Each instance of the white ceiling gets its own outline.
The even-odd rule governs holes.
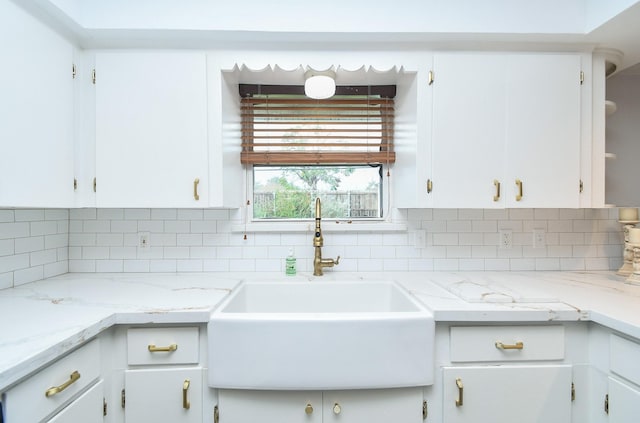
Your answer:
[[[477,48],[545,48],[550,49],[581,48],[613,48],[625,53],[620,70],[640,62],[640,0],[432,0],[395,0],[391,2],[374,2],[370,0],[325,0],[315,3],[296,0],[281,0],[275,2],[257,0],[10,0],[52,25],[83,47],[150,47],[225,48],[346,49],[356,47],[362,49]]]

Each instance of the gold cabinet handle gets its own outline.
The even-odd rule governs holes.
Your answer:
[[[521,180],[517,179],[516,178],[515,183],[518,188],[518,193],[516,196],[516,201],[521,201],[521,200],[523,196],[523,184]]]
[[[308,403],[305,408],[305,413],[308,415],[312,414],[314,410],[312,405],[309,403]]]
[[[198,185],[200,182],[199,178],[197,178],[194,180],[193,187],[193,195],[195,200],[198,201],[200,198],[198,192]]]
[[[427,184],[427,193],[431,193],[432,192],[433,184],[431,179],[428,179]]]
[[[185,409],[189,409],[190,407],[190,402],[188,398],[188,390],[190,386],[190,380],[186,379],[183,384],[182,394],[182,398],[183,408]]]
[[[78,380],[79,380],[81,376],[79,372],[78,371],[74,371],[70,376],[69,380],[64,383],[63,384],[56,387],[52,387],[47,390],[46,389],[45,395],[46,397],[50,397],[55,395],[63,391]]]
[[[457,398],[455,403],[457,407],[463,406],[463,391],[464,387],[461,378],[457,378],[456,381],[456,385],[458,389],[458,398]]]
[[[149,344],[148,347],[148,351],[151,352],[171,352],[176,351],[178,347],[177,344],[174,343],[164,347],[159,347],[153,344]]]
[[[428,85],[432,85],[434,82],[434,74],[433,70],[430,70],[428,74]]]
[[[499,341],[495,342],[495,347],[499,349],[506,350],[521,350],[525,347],[524,346],[523,342],[519,341],[514,344],[505,344]]]
[[[495,194],[493,198],[494,203],[495,202],[499,201],[500,197],[500,183],[498,180],[494,180],[493,182],[495,187]]]

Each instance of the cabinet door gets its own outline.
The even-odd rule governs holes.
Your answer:
[[[125,390],[126,394],[125,423],[174,422],[189,423],[202,422],[203,405],[202,376],[202,367],[190,368],[153,369],[131,370],[125,371]]]
[[[580,55],[560,54],[517,54],[510,57],[508,65],[507,92],[507,125],[506,132],[507,156],[506,195],[509,202],[506,207],[538,207],[579,208],[580,171],[581,99],[580,79],[581,61]],[[515,180],[523,182],[521,201],[515,201],[519,190]]]
[[[245,423],[249,422],[272,423],[321,423],[323,418],[322,393],[317,391],[299,391],[295,392],[281,391],[220,390],[218,394],[219,404],[220,421],[227,423]]]
[[[443,373],[444,390],[443,395],[443,409],[444,423],[469,423],[474,422],[509,423],[515,421],[522,423],[567,423],[571,421],[571,365],[553,365],[551,366],[506,366],[452,367],[444,368]]]
[[[73,50],[70,43],[11,2],[1,2],[0,7],[0,39],[6,40],[3,44],[3,64],[0,68],[0,91],[2,98],[0,102],[0,207],[70,207],[73,203],[73,159],[74,155],[73,122]]]
[[[98,207],[207,207],[207,113],[206,58],[205,53],[179,52],[102,52],[96,55],[96,201]]]
[[[434,70],[435,74],[432,124],[433,150],[433,193],[435,206],[449,208],[470,207],[487,208],[503,206],[498,194],[498,183],[503,184],[505,145],[506,56],[494,54],[452,53],[435,55],[434,60]]]
[[[324,423],[386,423],[390,422],[399,423],[419,423],[423,422],[422,413],[423,397],[421,388],[408,388],[406,389],[393,389],[350,391],[326,391],[323,395],[323,409]]]
[[[100,381],[90,389],[49,420],[46,423],[103,423],[103,381]]]
[[[609,419],[609,423],[637,423],[640,415],[640,391],[636,388],[609,377],[609,399],[608,403]]]

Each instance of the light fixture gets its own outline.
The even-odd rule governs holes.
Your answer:
[[[305,72],[305,86],[304,84],[305,95],[314,99],[324,99],[329,98],[335,95],[336,87],[335,79],[336,75],[333,70],[319,71],[309,70]]]

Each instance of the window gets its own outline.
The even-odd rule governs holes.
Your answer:
[[[303,219],[313,217],[315,196],[323,199],[323,217],[351,219],[383,218],[382,174],[384,165],[388,166],[396,160],[393,145],[393,127],[395,86],[338,87],[335,97],[324,100],[315,100],[305,97],[301,86],[241,85],[242,147],[240,161],[253,169],[253,219]]]

